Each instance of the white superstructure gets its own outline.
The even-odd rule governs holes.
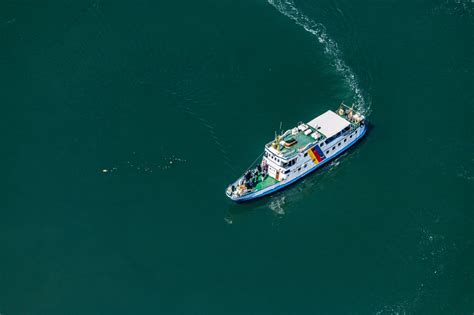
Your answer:
[[[286,131],[265,146],[263,159],[256,169],[247,171],[242,177],[228,187],[226,193],[233,201],[244,201],[260,197],[282,188],[290,184],[331,160],[352,145],[364,135],[366,130],[365,117],[342,104],[336,113],[330,110],[315,118],[307,123],[300,123],[295,127]]]

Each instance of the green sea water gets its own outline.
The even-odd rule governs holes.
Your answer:
[[[378,0],[279,0],[121,1],[90,0],[0,1],[1,186],[0,201],[0,315],[29,314],[474,314],[474,129],[474,2],[461,0],[404,1]],[[223,191],[261,152],[281,123],[286,129],[336,107],[342,102],[352,103],[367,115],[371,127],[362,141],[331,164],[285,190],[254,202],[238,205],[227,199]]]

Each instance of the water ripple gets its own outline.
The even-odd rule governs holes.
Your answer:
[[[358,78],[349,66],[344,61],[342,58],[342,53],[337,44],[328,34],[324,25],[314,21],[302,13],[296,6],[293,0],[267,0],[269,4],[276,8],[278,11],[292,20],[298,25],[302,27],[307,31],[315,36],[323,47],[325,53],[332,58],[333,65],[338,72],[342,74],[347,84],[353,93],[353,103],[356,109],[367,115],[370,111],[370,103],[368,97],[365,97],[363,92],[359,85]]]

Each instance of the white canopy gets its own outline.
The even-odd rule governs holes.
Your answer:
[[[341,117],[332,111],[330,110],[308,122],[308,125],[314,128],[320,132],[325,136],[329,138],[336,134],[351,124],[345,119]]]

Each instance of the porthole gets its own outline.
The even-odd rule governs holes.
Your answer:
[[[327,152],[326,150],[326,155],[329,154],[329,149]]]
[[[333,147],[332,150],[335,150],[335,147]]]

